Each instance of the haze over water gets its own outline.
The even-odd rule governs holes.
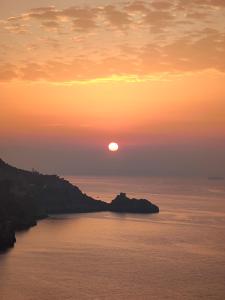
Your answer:
[[[127,192],[128,196],[145,197],[160,207],[160,213],[152,215],[126,214],[117,214],[108,212],[53,216],[40,222],[32,229],[17,234],[17,242],[15,248],[0,257],[0,300],[97,299],[178,299],[186,300],[201,299],[223,300],[225,293],[224,279],[225,275],[225,187],[224,180],[188,179],[144,177],[67,177],[71,182],[78,185],[87,194],[109,201],[119,192]]]

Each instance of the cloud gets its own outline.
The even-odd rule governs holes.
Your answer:
[[[212,5],[220,7],[225,7],[225,1],[223,0],[209,0],[209,3]]]
[[[21,80],[34,81],[46,78],[48,77],[47,74],[44,69],[40,64],[36,63],[28,63],[18,69],[18,73],[20,74],[19,78],[23,79]]]
[[[33,8],[29,10],[30,12],[41,13],[49,11],[53,11],[57,10],[55,8],[55,6],[46,6],[44,7],[39,7]]]
[[[225,15],[225,6],[223,1],[215,0],[194,0],[186,1],[182,0],[170,1],[165,0],[153,1],[136,0],[118,4],[97,6],[74,6],[61,9],[54,6],[40,7],[25,11],[20,15],[11,17],[5,20],[0,20],[1,28],[0,37],[8,50],[1,51],[1,57],[5,65],[1,70],[1,76],[3,80],[9,79],[62,81],[85,80],[114,76],[149,76],[162,72],[189,72],[208,69],[214,69],[224,72],[225,42],[225,31],[223,19]]]
[[[73,27],[76,32],[76,30],[83,31],[87,31],[91,30],[96,27],[96,25],[94,21],[95,20],[90,19],[86,19],[78,18],[73,21]]]
[[[156,1],[152,3],[152,7],[158,10],[167,10],[171,9],[174,5],[173,6],[174,1],[173,3],[169,1]]]
[[[199,19],[200,16],[212,16],[215,11],[210,10],[212,7],[221,9],[225,7],[225,2],[222,0],[192,0],[188,1],[180,0],[172,1],[166,0],[149,2],[147,1],[136,0],[124,4],[96,6],[88,6],[82,7],[78,6],[74,6],[62,9],[58,9],[54,6],[40,7],[32,9],[17,16],[12,16],[5,21],[5,26],[22,26],[30,21],[35,20],[43,23],[45,28],[54,27],[58,27],[62,23],[70,22],[74,25],[72,29],[85,30],[83,31],[94,29],[97,27],[107,29],[107,24],[121,30],[133,29],[133,25],[137,26],[139,23],[140,29],[143,24],[154,27],[167,28],[167,26],[176,25],[179,17],[185,18],[186,20],[190,18],[202,22]],[[184,14],[180,15],[181,10]]]
[[[192,7],[194,6],[200,8],[206,8],[206,9],[210,7],[225,7],[225,3],[224,0],[192,0],[188,1],[182,0],[178,0],[177,4],[177,8],[178,7],[182,9],[186,7]]]
[[[111,25],[121,29],[127,28],[131,22],[131,20],[127,12],[119,10],[114,6],[113,5],[109,5],[104,8],[104,13],[107,20]]]
[[[19,34],[27,33],[28,31],[28,26],[25,24],[21,24],[20,22],[16,22],[14,19],[13,23],[10,19],[10,21],[6,22],[3,23],[3,28],[8,31],[12,33]]]
[[[43,24],[47,24],[47,27],[55,27],[59,26],[59,21],[70,21],[73,23],[74,27],[80,30],[84,29],[85,32],[87,29],[94,28],[95,26],[95,19],[97,16],[97,9],[73,7],[70,7],[65,9],[59,10],[54,7],[55,6],[45,7],[30,10],[25,16],[29,19],[46,20]]]
[[[209,69],[216,69],[222,72],[225,72],[225,63],[224,59],[225,55],[225,34],[221,34],[216,31],[208,30],[202,32],[200,38],[194,41],[188,37],[188,36],[177,40],[164,46],[158,47],[150,44],[144,48],[141,55],[142,61],[142,66],[141,71],[145,74],[152,72],[160,72],[164,71],[171,72],[190,72]]]
[[[18,74],[16,70],[16,68],[13,64],[7,63],[3,63],[5,64],[0,64],[0,81],[8,81],[13,79],[18,78]]]
[[[60,26],[58,22],[54,21],[45,21],[41,23],[42,25],[43,26],[48,29],[55,29],[53,30],[59,29]]]
[[[96,61],[90,60],[83,58],[77,58],[68,62],[62,62],[58,60],[51,60],[41,64],[29,63],[19,69],[20,77],[21,78],[29,81],[44,80],[56,82],[61,82],[93,80],[93,79],[100,78],[109,77],[118,74],[124,75],[129,73],[132,69],[132,65],[135,63],[128,59],[122,59],[118,57],[108,57],[101,61]]]
[[[97,8],[92,8],[86,7],[82,8],[73,6],[62,10],[58,12],[58,15],[71,18],[89,19],[92,19],[97,17],[98,12],[100,12],[101,11]]]
[[[128,12],[140,12],[145,13],[147,12],[149,8],[148,9],[148,4],[144,1],[134,1],[130,3],[125,7]]]
[[[68,18],[72,19],[73,27],[74,30],[84,31],[88,31],[95,28],[96,26],[96,20],[98,13],[99,10],[96,8],[89,8],[69,7],[69,8],[62,10],[59,14],[61,17]]]
[[[155,27],[159,29],[163,28],[167,28],[168,26],[173,24],[174,18],[174,17],[171,13],[171,12],[159,10],[153,11],[154,10],[150,10],[146,15],[143,20],[143,23],[148,24],[153,27]]]
[[[216,69],[225,73],[225,64],[224,60],[225,54],[225,35],[222,35],[215,31],[207,30],[200,39],[190,42],[188,37],[183,38],[163,46],[158,46],[154,44],[148,44],[138,50],[133,51],[133,56],[120,55],[116,56],[110,56],[97,60],[89,59],[85,57],[79,57],[67,61],[55,60],[51,60],[39,63],[28,63],[16,68],[11,65],[5,65],[1,70],[1,78],[4,80],[16,78],[31,81],[44,80],[56,82],[82,81],[113,76],[126,76],[135,75],[140,77],[147,76],[156,75],[160,73],[165,73],[190,72],[211,69]],[[121,47],[121,49],[127,50],[127,47]]]
[[[57,21],[59,17],[58,14],[58,10],[54,7],[42,7],[44,8],[31,9],[28,13],[24,14],[24,18],[25,17],[29,19],[45,20],[52,21]]]

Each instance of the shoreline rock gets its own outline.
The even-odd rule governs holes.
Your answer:
[[[0,251],[4,251],[11,247],[13,247],[16,241],[15,233],[15,229],[13,224],[11,221],[7,220],[0,220]]]
[[[126,193],[120,193],[120,194],[116,196],[116,197],[110,204],[110,211],[114,212],[131,213],[147,213],[145,214],[152,213],[159,213],[159,207],[149,201],[145,199],[141,199],[129,198],[126,195]]]

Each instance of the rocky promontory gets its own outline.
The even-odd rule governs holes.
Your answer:
[[[110,211],[116,212],[131,213],[158,213],[159,211],[159,207],[149,201],[145,199],[142,199],[128,198],[125,193],[121,193],[110,203],[109,207]]]
[[[155,213],[159,212],[159,208],[155,205],[145,199],[131,199],[127,197],[125,193],[121,193],[110,203],[95,199],[85,194],[77,187],[73,185],[68,181],[56,175],[45,175],[35,171],[28,171],[16,168],[6,163],[0,159],[0,250],[13,246],[16,240],[15,237],[15,231],[26,229],[37,224],[38,219],[47,217],[50,214],[81,213],[107,211],[125,213]]]

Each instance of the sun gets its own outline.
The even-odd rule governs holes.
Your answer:
[[[111,142],[108,146],[109,151],[113,151],[112,152],[118,151],[119,147],[117,143],[115,142]]]

